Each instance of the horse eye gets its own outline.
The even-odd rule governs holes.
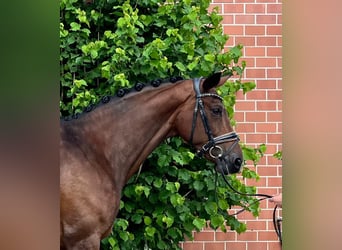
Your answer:
[[[218,107],[212,109],[212,113],[215,115],[220,116],[222,115],[222,109]]]

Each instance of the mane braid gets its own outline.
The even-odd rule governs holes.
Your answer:
[[[100,105],[108,103],[114,97],[118,97],[120,98],[124,96],[133,90],[137,91],[135,92],[140,92],[145,86],[146,88],[146,84],[142,82],[137,82],[133,87],[129,88],[119,88],[116,93],[112,96],[107,95],[103,96],[97,104],[91,104],[86,107],[81,113],[75,113],[68,116],[62,116],[59,118],[65,121],[69,121],[73,119],[78,119],[80,115],[90,112]],[[183,80],[183,77],[179,76],[175,77],[171,77],[166,79],[158,79],[150,81],[150,86],[157,88],[158,87],[162,84],[165,83],[175,83],[179,81]]]

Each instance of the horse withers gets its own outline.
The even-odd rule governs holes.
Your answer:
[[[107,98],[90,112],[82,113],[77,119],[61,120],[60,127],[61,138],[60,143],[60,225],[61,233],[60,237],[61,249],[100,249],[100,240],[110,234],[113,222],[118,212],[122,189],[130,177],[137,172],[138,168],[151,152],[166,138],[174,136],[181,136],[185,141],[194,146],[199,154],[217,163],[217,170],[226,174],[239,172],[243,161],[241,149],[238,144],[238,137],[232,128],[221,98],[216,92],[215,88],[225,83],[229,76],[221,77],[221,73],[216,73],[206,79],[200,78],[185,80],[147,87],[140,91],[124,93],[122,97]]]

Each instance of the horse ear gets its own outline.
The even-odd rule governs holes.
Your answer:
[[[221,77],[222,72],[218,72],[213,74],[204,80],[202,87],[204,92],[208,92],[211,88],[217,87],[222,85],[229,79],[231,75],[226,75],[228,76]]]

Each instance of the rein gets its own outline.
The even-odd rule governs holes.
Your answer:
[[[254,194],[244,193],[240,192],[233,187],[229,182],[223,172],[221,172],[221,174],[226,184],[236,193],[242,195],[247,196],[264,197],[259,199],[252,203],[253,205],[255,202],[259,202],[266,199],[272,198],[273,196],[265,194],[257,194],[259,193]],[[278,205],[277,204],[274,208],[273,213],[273,221],[274,229],[277,235],[281,246],[282,246],[282,238],[281,227],[280,223],[282,220],[282,218],[277,218],[276,220],[276,211],[278,207]],[[244,208],[233,214],[231,214],[232,216],[237,215],[246,210]],[[216,171],[216,175],[217,177],[217,173]]]

